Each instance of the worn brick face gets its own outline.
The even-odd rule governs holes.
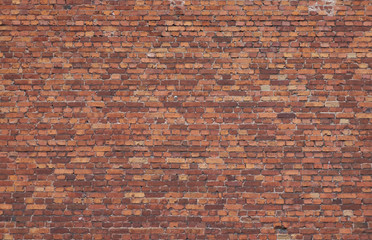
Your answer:
[[[372,2],[367,0],[271,0],[120,0],[0,0],[0,239],[303,239],[371,239],[372,233],[372,67]]]

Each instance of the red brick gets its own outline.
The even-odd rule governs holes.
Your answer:
[[[0,5],[0,192],[0,238],[7,239],[297,239],[369,239],[371,211],[371,139],[372,113],[370,47],[371,1],[334,1],[328,0],[300,1],[191,1],[177,0],[111,1],[65,0],[32,2],[4,0]]]

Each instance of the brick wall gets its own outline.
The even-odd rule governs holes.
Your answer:
[[[0,0],[0,238],[5,239],[323,239],[372,239],[371,170],[372,158],[372,83],[371,76],[372,2],[367,0],[272,0],[115,0]]]

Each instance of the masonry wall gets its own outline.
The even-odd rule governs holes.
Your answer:
[[[372,231],[372,164],[372,82],[371,77],[372,1],[315,0],[311,1],[277,0],[270,1],[252,0],[125,0],[119,1],[89,0],[0,0],[0,239],[304,239],[371,239]]]

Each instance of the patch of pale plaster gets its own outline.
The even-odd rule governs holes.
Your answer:
[[[317,0],[315,4],[308,7],[309,14],[311,12],[316,12],[321,15],[334,16],[335,12],[336,0]]]
[[[173,6],[184,6],[185,2],[184,0],[169,0],[172,7]]]

